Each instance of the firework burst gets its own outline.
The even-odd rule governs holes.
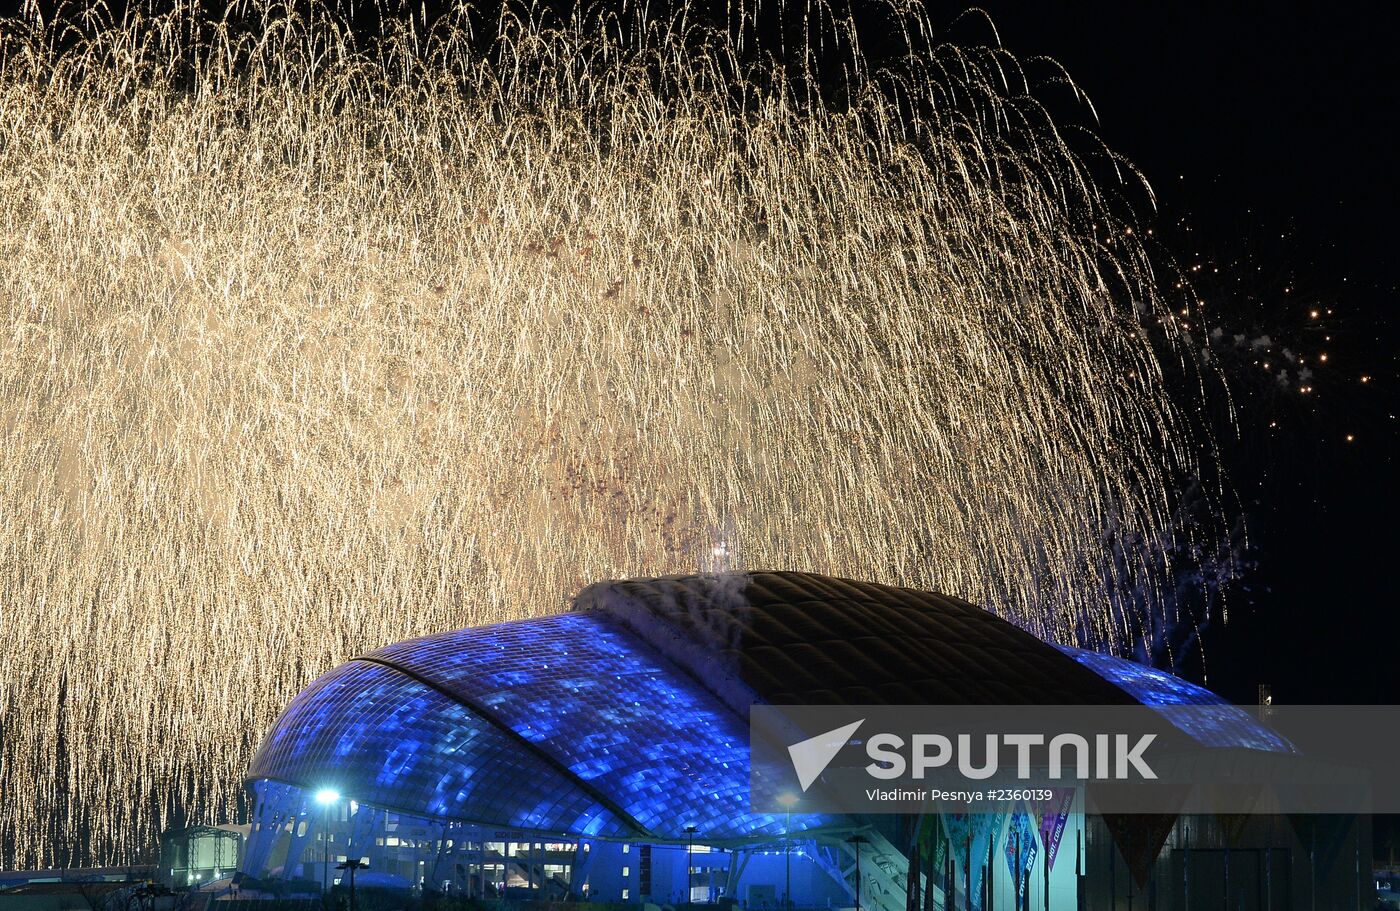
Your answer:
[[[1019,63],[1002,49],[941,46],[917,14],[897,14],[910,47],[887,68],[867,67],[852,36],[813,14],[797,69],[756,53],[750,26],[699,29],[691,20],[581,14],[556,26],[512,8],[488,23],[463,8],[434,23],[393,16],[369,39],[320,5],[240,4],[220,19],[193,6],[108,17],[29,14],[8,23],[0,52],[0,650],[0,843],[10,864],[132,859],[174,818],[217,819],[239,801],[241,773],[264,728],[299,687],[348,656],[409,636],[559,609],[581,584],[603,577],[686,572],[722,545],[750,566],[820,571],[937,589],[971,599],[1047,637],[1124,648],[1136,632],[1117,605],[1151,592],[1170,572],[1174,484],[1195,471],[1198,447],[1163,390],[1163,353],[1176,351],[1147,255],[1087,166],[1033,99]],[[821,34],[837,34],[824,70],[816,63]]]

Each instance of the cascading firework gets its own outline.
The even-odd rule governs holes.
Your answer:
[[[720,533],[749,566],[811,570],[938,589],[979,603],[1047,637],[1121,648],[1140,632],[1130,611],[1168,578],[1178,536],[1172,490],[1199,469],[1193,435],[1164,389],[1163,358],[1191,359],[1128,217],[1030,96],[1031,81],[1005,50],[939,45],[918,13],[892,10],[909,47],[884,69],[870,66],[832,8],[810,9],[784,60],[767,57],[743,9],[734,27],[587,9],[560,20],[456,10],[435,22],[392,15],[368,38],[324,7],[243,4],[218,17],[188,6],[111,17],[27,14],[4,25],[0,106],[0,864],[126,860],[147,854],[164,824],[226,817],[260,734],[299,687],[348,656],[410,636],[562,608],[573,591],[596,578],[692,571]]]

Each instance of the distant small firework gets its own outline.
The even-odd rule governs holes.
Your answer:
[[[1017,61],[1002,49],[925,44],[926,20],[891,8],[910,52],[891,68],[867,67],[852,37],[814,14],[780,70],[742,28],[698,29],[699,18],[580,15],[551,28],[514,6],[486,25],[462,9],[435,23],[385,14],[382,34],[365,39],[323,5],[250,1],[211,19],[195,2],[110,22],[102,11],[9,20],[0,49],[0,578],[0,864],[132,860],[174,819],[224,819],[239,800],[241,774],[264,728],[299,687],[347,657],[405,637],[562,608],[571,592],[595,578],[690,571],[702,560],[849,575],[936,589],[973,600],[1044,636],[1127,650],[1143,628],[1125,603],[1160,613],[1182,530],[1173,493],[1206,453],[1164,391],[1163,363],[1189,361],[1137,234],[1040,108]]]

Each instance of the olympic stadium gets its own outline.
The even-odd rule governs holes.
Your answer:
[[[929,821],[913,817],[810,814],[792,797],[783,813],[757,812],[750,800],[748,714],[753,705],[1221,705],[1223,724],[1191,734],[1207,746],[1284,749],[1250,717],[1199,686],[1128,660],[1047,643],[975,606],[943,595],[810,574],[761,572],[602,582],[582,590],[565,614],[450,632],[397,644],[352,660],[317,679],[293,700],[266,737],[247,774],[255,811],[241,866],[246,881],[314,891],[333,887],[358,860],[360,884],[478,900],[674,905],[707,903],[746,908],[1117,908],[1322,908],[1359,902],[1371,858],[1366,818],[1186,817],[984,816],[965,833],[977,863],[944,857],[941,870],[915,848]]]

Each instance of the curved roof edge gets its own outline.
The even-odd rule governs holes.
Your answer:
[[[708,624],[699,608],[701,597],[712,598],[727,610],[741,616],[749,610],[746,589],[752,577],[748,572],[698,576],[681,576],[626,580],[605,580],[585,586],[572,600],[571,610],[604,615],[670,661],[747,723],[750,705],[767,701],[743,679],[732,654],[739,644],[734,638],[734,629]],[[693,619],[693,625],[685,631],[677,627],[669,613],[656,610],[663,603]],[[698,639],[687,638],[684,632],[699,633]],[[725,644],[730,648],[716,651],[717,644]]]

